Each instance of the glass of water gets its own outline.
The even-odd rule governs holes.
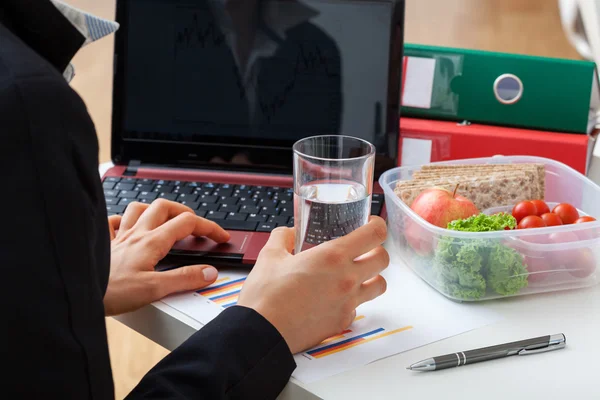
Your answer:
[[[293,145],[294,161],[294,222],[296,235],[295,252],[297,253],[349,233],[368,222],[370,212],[374,173],[375,147],[370,143],[362,139],[346,136],[334,135],[330,136],[316,136],[303,139]]]

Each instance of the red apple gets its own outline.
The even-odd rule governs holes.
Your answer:
[[[477,207],[468,199],[455,193],[457,188],[452,192],[445,189],[437,188],[428,189],[419,194],[412,204],[411,209],[417,213],[422,218],[433,225],[444,228],[452,221],[467,218],[480,213]]]
[[[431,233],[427,229],[423,227],[416,221],[407,218],[405,225],[405,230],[404,234],[406,241],[410,246],[418,255],[425,256],[431,254],[434,248],[434,239]]]

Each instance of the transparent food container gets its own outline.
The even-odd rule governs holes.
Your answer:
[[[398,254],[414,272],[442,294],[456,301],[474,301],[592,286],[598,283],[600,260],[600,225],[599,221],[550,227],[486,232],[460,232],[437,227],[424,220],[393,193],[398,181],[409,179],[421,166],[398,167],[386,172],[380,177],[379,182],[385,192],[389,235],[393,245],[389,250]],[[574,169],[551,159],[525,156],[496,156],[491,158],[468,159],[436,163],[434,165],[468,164],[544,163],[545,167],[545,200],[550,209],[560,203],[569,203],[578,209],[580,216],[588,215],[600,219],[600,187]],[[511,213],[514,203],[480,212],[490,215],[500,211]]]

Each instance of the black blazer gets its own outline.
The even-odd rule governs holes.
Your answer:
[[[7,368],[2,377],[1,398],[114,399],[114,394],[104,318],[103,299],[108,280],[110,261],[110,247],[104,198],[98,174],[98,146],[94,126],[83,102],[60,75],[83,42],[83,37],[48,0],[1,0],[0,5],[0,179],[2,191],[0,198],[3,228],[0,234],[0,301],[3,306],[3,325],[0,331],[0,359]],[[295,366],[290,350],[276,329],[255,311],[241,307],[232,307],[202,329],[152,369],[132,392],[128,398],[194,399],[275,398],[287,382]]]

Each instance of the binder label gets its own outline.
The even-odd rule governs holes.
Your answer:
[[[402,106],[418,108],[430,109],[432,104],[432,96],[435,72],[436,64],[436,59],[432,58],[415,57],[409,56],[404,58],[404,66],[403,83],[402,98],[401,102]]]

